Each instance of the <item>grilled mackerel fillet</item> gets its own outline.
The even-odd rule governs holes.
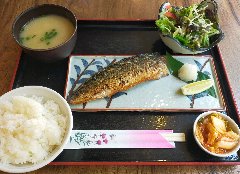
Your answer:
[[[156,80],[160,78],[168,75],[168,70],[166,64],[166,58],[156,53],[152,54],[143,54],[131,57],[125,58],[117,62],[111,64],[105,68],[101,71],[95,74],[86,81],[75,90],[69,98],[68,100],[70,104],[78,104],[85,103],[89,101],[111,96],[118,92],[128,90],[128,89],[148,80]]]

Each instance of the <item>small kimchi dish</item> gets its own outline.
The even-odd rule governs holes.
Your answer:
[[[198,116],[194,123],[193,132],[196,141],[201,148],[208,153],[214,156],[221,157],[226,157],[231,155],[235,153],[239,150],[240,146],[240,131],[238,125],[228,116],[218,112],[211,111],[203,113],[202,114]]]

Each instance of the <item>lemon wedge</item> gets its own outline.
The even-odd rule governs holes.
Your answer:
[[[213,86],[213,80],[211,79],[207,79],[209,80],[203,80],[191,83],[186,85],[182,87],[181,88],[183,94],[186,95],[192,95],[200,93],[208,89],[212,86]]]

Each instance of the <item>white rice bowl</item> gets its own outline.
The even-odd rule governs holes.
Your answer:
[[[60,94],[46,87],[34,86],[25,86],[27,87],[18,88],[7,93],[0,97],[0,165],[0,170],[12,173],[21,173],[28,172],[39,169],[55,159],[62,151],[69,138],[73,125],[72,114],[69,106]]]

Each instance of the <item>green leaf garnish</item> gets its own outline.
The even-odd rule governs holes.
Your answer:
[[[206,74],[204,74],[204,73],[199,71],[198,74],[197,80],[195,81],[206,80],[211,78]],[[214,87],[209,88],[208,90],[206,90],[210,96],[215,97],[213,98],[217,98],[217,97]]]
[[[20,37],[19,40],[20,43],[23,44],[24,38],[22,37]]]
[[[184,64],[176,59],[172,57],[172,55],[167,52],[166,53],[167,67],[170,73],[171,74],[176,77],[178,78],[178,71]]]
[[[56,29],[53,29],[49,32],[45,32],[44,36],[40,38],[40,41],[45,41],[48,46],[50,43],[49,41],[57,35],[57,33]]]
[[[21,27],[20,33],[24,31],[24,26],[22,29]]]

